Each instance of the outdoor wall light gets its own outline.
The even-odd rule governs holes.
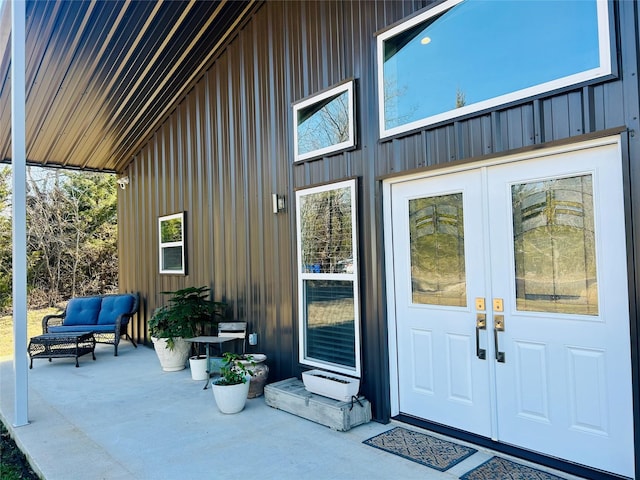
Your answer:
[[[285,196],[284,195],[274,194],[276,193],[272,194],[272,201],[273,213],[276,214],[284,211],[286,206],[285,200]]]

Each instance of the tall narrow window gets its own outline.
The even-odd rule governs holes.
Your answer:
[[[356,376],[360,376],[360,335],[357,240],[356,231],[356,192],[355,179],[343,182],[298,191],[296,195],[298,242],[300,349],[300,362],[306,364]]]
[[[611,74],[611,44],[609,28],[609,8],[606,0],[556,0],[541,3],[536,1],[448,0],[380,34],[377,40],[380,135],[385,137],[542,93]]]
[[[355,146],[353,82],[350,81],[295,104],[293,108],[295,121],[294,142],[295,160],[298,161],[328,154]]]
[[[159,270],[161,274],[186,274],[185,258],[184,212],[176,214],[165,216],[159,218]]]

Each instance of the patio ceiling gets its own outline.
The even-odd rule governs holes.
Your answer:
[[[159,0],[155,1],[96,0],[91,1],[29,0],[26,6],[26,133],[28,164],[116,172],[122,171],[141,147],[194,84],[205,68],[213,62],[220,48],[255,5],[254,1]],[[0,0],[0,162],[11,162],[11,52],[10,35],[11,27],[10,0]]]

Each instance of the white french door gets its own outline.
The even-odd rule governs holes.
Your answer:
[[[511,162],[389,184],[386,239],[391,260],[388,264],[393,288],[390,316],[397,359],[397,405],[398,411],[541,453],[618,474],[632,476],[634,464],[630,345],[620,144],[611,140],[564,151],[546,151],[534,158],[513,158]]]

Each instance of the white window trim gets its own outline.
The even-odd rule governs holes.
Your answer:
[[[359,264],[357,236],[357,198],[356,179],[344,181],[296,191],[296,221],[297,243],[298,293],[299,313],[298,318],[299,362],[302,364],[348,375],[360,377],[361,373],[361,350],[359,280]],[[300,198],[307,195],[326,191],[340,189],[346,187],[351,188],[353,273],[309,273],[303,272],[301,223],[300,214]],[[306,357],[306,332],[304,280],[344,280],[353,282],[354,294],[354,323],[355,345],[355,368]]]
[[[185,260],[185,243],[184,212],[180,212],[175,214],[164,216],[158,218],[158,228],[159,260],[159,274],[169,274],[184,275],[186,271]],[[162,242],[162,222],[172,220],[174,219],[181,219],[181,234],[182,240],[178,242]],[[163,268],[163,250],[170,247],[181,247],[181,262],[182,268],[179,270],[167,270]]]
[[[293,104],[294,145],[294,161],[297,162],[311,158],[318,157],[334,152],[350,148],[355,146],[354,106],[354,81],[347,82]],[[349,123],[348,132],[348,138],[346,141],[308,152],[300,154],[298,150],[298,114],[300,110],[326,99],[344,92],[348,92],[348,119]]]
[[[379,126],[380,138],[389,137],[409,131],[501,105],[509,103],[608,75],[612,73],[609,21],[609,9],[607,0],[597,0],[597,12],[600,67],[588,70],[527,88],[455,109],[392,128],[385,128],[384,105],[384,41],[434,16],[438,15],[460,3],[465,0],[448,0],[443,3],[392,28],[378,35],[377,40],[377,66]]]

